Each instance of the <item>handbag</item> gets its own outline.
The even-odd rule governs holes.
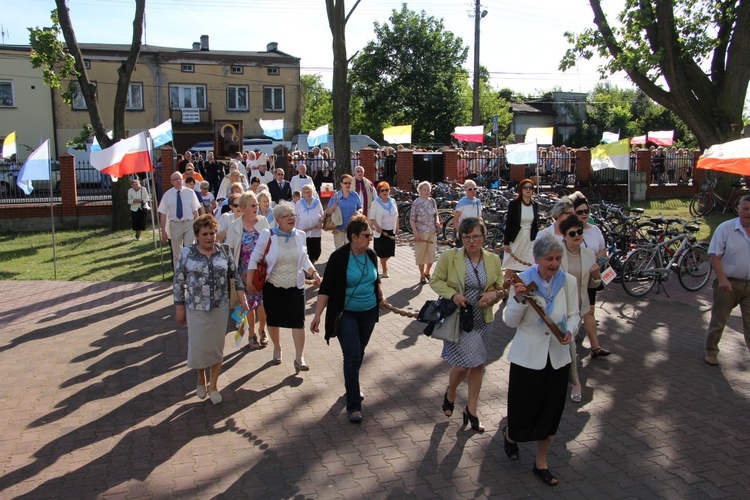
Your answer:
[[[266,283],[268,266],[267,267],[266,257],[269,251],[271,244],[271,236],[269,236],[269,240],[264,252],[263,257],[259,263],[258,263],[256,271],[253,277],[253,285],[257,291],[261,291]]]
[[[462,321],[463,311],[467,310],[461,307],[460,311],[456,311],[457,308],[451,299],[440,298],[439,301],[447,301],[454,305],[454,312],[449,312],[443,317],[442,321],[435,325],[432,331],[432,337],[438,339],[454,343],[459,343],[462,327]],[[463,289],[458,271],[456,269],[459,287],[459,294],[463,295]],[[471,317],[471,326],[473,330],[473,317]]]
[[[343,224],[343,217],[339,206],[337,205],[333,212],[331,214],[325,213],[323,221],[323,229],[327,231],[333,231],[337,229],[337,227]],[[336,199],[338,196],[336,194]]]
[[[218,245],[228,262],[227,270],[228,272],[227,280],[228,282],[229,302],[229,306],[230,310],[234,309],[240,305],[239,302],[234,281],[229,274],[230,267],[228,254],[224,248],[224,245]]]

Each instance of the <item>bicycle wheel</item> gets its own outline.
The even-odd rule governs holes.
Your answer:
[[[450,217],[444,221],[443,226],[443,230],[442,234],[443,240],[450,243],[454,243],[456,238],[456,232],[454,226],[453,228],[453,223],[454,217]]]
[[[559,197],[568,196],[572,193],[566,188],[561,188],[556,191],[556,193],[558,196]]]
[[[622,276],[621,283],[626,293],[634,297],[640,297],[646,295],[653,287],[656,281],[656,273],[652,270],[656,268],[654,260],[651,256],[651,252],[645,249],[637,249],[628,256],[623,265]]]
[[[694,196],[690,201],[689,210],[692,216],[704,216],[709,214],[713,210],[714,206],[714,202],[713,197],[706,193],[699,193]]]
[[[405,232],[412,233],[412,230],[410,222],[410,218],[411,204],[402,209],[399,209],[399,227],[401,231]]]
[[[502,261],[503,255],[503,245],[504,235],[502,231],[499,227],[488,227],[487,232],[487,236],[485,240],[485,245],[484,245],[487,250],[498,254]]]
[[[681,285],[688,291],[697,291],[703,288],[709,280],[712,269],[708,253],[702,246],[695,246],[686,250],[684,254],[680,257],[678,265],[678,278]]]
[[[624,263],[627,257],[627,253],[622,250],[615,250],[609,257],[609,264],[617,274],[619,278],[622,274]]]
[[[580,189],[580,191],[586,198],[589,203],[590,204],[594,204],[600,202],[598,201],[596,192],[592,189],[588,187]]]

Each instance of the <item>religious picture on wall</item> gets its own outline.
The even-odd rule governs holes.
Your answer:
[[[214,148],[216,157],[222,159],[231,158],[234,153],[242,151],[242,140],[243,134],[242,125],[242,121],[214,120]]]

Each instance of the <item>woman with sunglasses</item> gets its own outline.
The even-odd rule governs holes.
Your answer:
[[[533,199],[534,183],[529,179],[524,179],[519,184],[517,197],[509,203],[506,219],[506,226],[504,236],[504,249],[503,266],[506,278],[516,272],[524,271],[533,265],[533,243],[536,239],[539,227],[538,205]]]
[[[476,198],[477,186],[474,180],[469,179],[464,182],[464,189],[465,195],[458,202],[455,208],[455,214],[452,222],[456,235],[458,235],[460,222],[465,219],[471,217],[482,220],[482,201]],[[462,242],[460,238],[456,238],[456,248],[462,248]]]
[[[351,217],[356,213],[362,211],[362,205],[360,196],[355,192],[352,191],[352,187],[353,177],[348,174],[343,174],[340,179],[341,189],[332,198],[325,213],[329,215],[333,213],[337,207],[340,209],[342,217],[342,223],[333,231],[334,243],[335,248],[337,249],[345,245],[347,241],[347,234],[346,227]]]
[[[389,196],[390,190],[390,186],[388,182],[382,181],[377,186],[378,197],[374,201],[370,210],[370,222],[373,229],[374,249],[381,262],[382,271],[381,278],[389,278],[387,263],[388,259],[395,256],[395,236],[399,233],[398,210],[395,201]]]
[[[579,290],[578,304],[582,316],[588,313],[592,307],[589,301],[588,289],[597,287],[601,282],[601,270],[596,261],[596,256],[592,250],[582,245],[584,232],[583,223],[576,217],[565,217],[560,224],[560,230],[563,236],[563,250],[561,266],[562,270],[572,275],[576,278]],[[570,343],[572,361],[569,376],[569,382],[573,385],[570,396],[573,402],[581,402],[582,396],[581,385],[578,377],[576,348],[574,342]],[[592,350],[595,346],[600,348],[595,337],[592,342]]]
[[[593,251],[597,260],[607,256],[607,250],[603,235],[600,229],[595,225],[590,223],[589,218],[590,211],[587,199],[580,193],[576,192],[571,197],[576,215],[582,223],[584,231],[583,236],[583,245]],[[600,282],[599,286],[588,289],[589,302],[591,307],[588,313],[582,314],[584,330],[589,339],[591,351],[592,358],[608,356],[611,352],[603,348],[599,345],[596,321],[594,314],[595,310],[596,296],[596,292],[603,287]]]

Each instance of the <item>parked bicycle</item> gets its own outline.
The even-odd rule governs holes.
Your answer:
[[[722,214],[724,214],[730,209],[737,215],[739,212],[739,200],[744,196],[750,193],[742,183],[736,182],[731,183],[732,188],[727,199],[725,199],[715,191],[716,184],[718,179],[704,181],[703,187],[702,191],[694,196],[690,203],[689,207],[690,213],[694,216],[705,216],[709,214],[718,206],[722,208]]]

